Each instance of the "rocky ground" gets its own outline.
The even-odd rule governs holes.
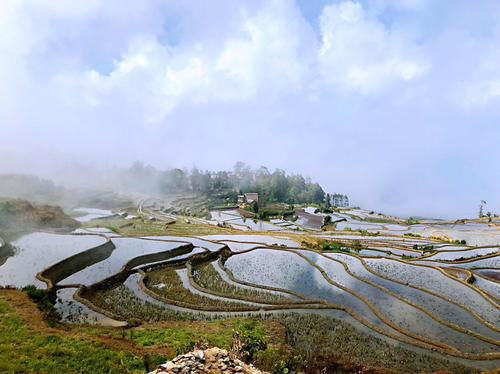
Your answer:
[[[252,365],[248,365],[238,359],[234,353],[216,347],[206,349],[200,349],[184,354],[178,356],[172,360],[159,366],[149,374],[176,373],[198,373],[217,374],[221,373],[228,374],[238,373],[245,374],[261,374],[266,373],[256,368]]]

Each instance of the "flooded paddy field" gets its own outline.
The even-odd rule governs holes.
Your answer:
[[[45,284],[36,278],[36,275],[45,268],[75,254],[95,246],[105,243],[106,239],[103,237],[95,235],[66,235],[41,232],[37,232],[23,236],[11,243],[14,248],[12,256],[8,257],[4,264],[0,266],[0,286],[4,287],[9,286],[13,286],[19,288],[32,284],[44,288]]]
[[[474,271],[487,278],[495,281],[499,281],[500,283],[500,269],[492,268],[476,268]]]
[[[103,209],[89,208],[77,208],[73,210],[74,212],[78,213],[78,216],[74,218],[81,222],[87,222],[93,219],[101,218],[111,216],[114,214],[112,211]]]
[[[169,235],[169,226],[165,225],[165,235],[148,232],[121,237],[120,231],[103,227],[111,211],[85,209],[79,219],[86,224],[72,234],[34,233],[23,236],[11,243],[14,250],[0,267],[0,285],[20,288],[32,283],[40,288],[54,287],[55,307],[64,322],[121,326],[136,320],[151,322],[175,319],[209,319],[243,315],[274,315],[291,311],[332,316],[393,343],[489,368],[500,366],[500,255],[489,256],[499,249],[493,241],[499,234],[483,224],[441,225],[440,232],[454,230],[491,247],[475,247],[473,243],[461,244],[428,238],[436,230],[436,223],[407,226],[395,223],[364,222],[363,219],[379,219],[368,212],[332,213],[332,219],[347,219],[336,227],[350,227],[353,231],[320,231],[324,215],[309,209],[300,212],[296,223],[277,218],[270,221],[257,221],[243,216],[236,209],[211,212],[211,220],[193,219],[197,234],[191,236],[187,225],[186,234]],[[338,242],[352,250],[348,253],[338,250],[323,251],[313,244],[326,241]],[[214,222],[225,222],[224,231],[203,231],[203,226],[213,227]],[[149,222],[152,212],[145,211],[143,222]],[[136,222],[142,219],[139,213],[129,221]],[[375,235],[354,229],[381,232]],[[405,237],[406,232],[420,233]]]
[[[448,252],[444,252],[440,251],[440,252],[430,256],[426,258],[432,261],[433,260],[450,261],[454,261],[468,259],[476,257],[484,256],[496,253],[500,253],[498,248],[479,248],[477,249],[472,249]]]
[[[365,262],[370,269],[381,275],[401,282],[409,286],[419,288],[430,291],[447,299],[468,307],[486,321],[494,326],[500,325],[500,313],[497,307],[493,305],[477,291],[473,288],[448,277],[436,268],[424,266],[419,266],[399,261],[387,259],[366,259]]]

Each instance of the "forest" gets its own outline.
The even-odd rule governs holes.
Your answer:
[[[123,185],[133,189],[144,190],[144,192],[151,192],[156,191],[164,194],[188,191],[209,195],[225,191],[234,191],[235,194],[239,193],[254,192],[259,193],[259,201],[270,202],[282,202],[290,204],[309,203],[323,204],[325,198],[325,193],[322,187],[317,183],[313,183],[310,179],[299,174],[287,175],[283,170],[277,169],[272,173],[264,166],[254,169],[242,162],[237,162],[232,171],[202,171],[195,167],[190,170],[175,168],[161,171],[150,166],[145,166],[137,161],[131,168],[124,169],[120,176]]]

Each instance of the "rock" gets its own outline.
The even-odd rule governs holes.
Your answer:
[[[252,366],[246,364],[237,357],[234,353],[214,347],[207,349],[199,349],[179,356],[166,363],[161,365],[154,371],[149,374],[175,373],[178,374],[197,373],[212,374],[220,374],[224,373],[233,374],[264,374],[266,373]]]
[[[202,350],[198,350],[200,351],[195,352],[195,356],[197,356],[199,360],[204,360],[204,352]]]

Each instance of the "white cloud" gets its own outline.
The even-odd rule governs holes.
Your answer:
[[[322,37],[322,44],[319,54],[319,60],[322,77],[327,84],[349,91],[355,91],[365,94],[373,93],[383,89],[397,81],[409,81],[423,75],[428,69],[428,64],[419,54],[418,47],[411,41],[387,29],[382,23],[369,18],[361,4],[349,1],[333,5],[326,6],[320,18],[320,26]]]
[[[222,102],[239,102],[265,96],[269,99],[279,97],[285,92],[296,92],[301,90],[309,70],[309,62],[314,55],[310,40],[315,40],[312,32],[295,7],[286,2],[279,0],[270,3],[250,15],[245,9],[240,14],[241,25],[223,40],[215,50],[207,50],[203,43],[171,47],[163,45],[154,37],[136,37],[129,42],[128,48],[114,64],[114,69],[107,75],[93,70],[65,72],[56,76],[54,80],[65,100],[80,101],[94,107],[118,97],[143,108],[146,122],[160,122],[173,110],[181,105],[195,105]]]
[[[44,147],[34,158],[41,158],[45,148],[95,161],[123,164],[139,158],[160,167],[171,166],[230,167],[236,159],[304,173],[321,180],[327,189],[359,193],[353,199],[369,196],[363,203],[386,204],[387,197],[365,192],[367,179],[384,191],[403,190],[425,210],[433,200],[432,191],[423,192],[415,175],[445,175],[440,191],[470,188],[466,195],[474,197],[478,188],[489,203],[500,184],[491,170],[498,170],[493,160],[499,159],[497,143],[500,90],[498,7],[490,0],[480,4],[458,1],[452,12],[444,12],[442,3],[425,0],[344,2],[324,6],[317,31],[313,19],[306,20],[294,2],[285,0],[216,0],[208,2],[161,0],[74,0],[6,1],[0,1],[0,134],[5,148],[29,150],[38,144]],[[465,169],[461,155],[465,149],[473,162]],[[464,174],[474,172],[473,182],[464,187]],[[399,170],[411,170],[398,179]]]

